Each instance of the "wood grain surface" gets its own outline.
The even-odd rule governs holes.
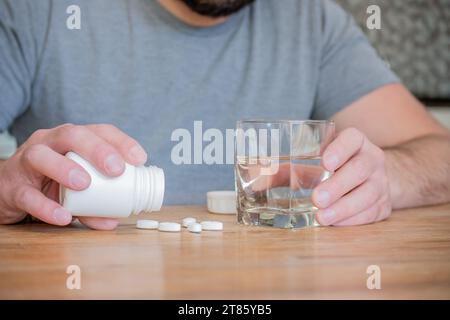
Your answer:
[[[179,233],[165,233],[152,230],[139,230],[135,228],[136,217],[124,220],[116,231],[92,231],[78,224],[63,228],[37,223],[0,227],[0,299],[96,299],[100,298],[127,299],[318,299],[450,299],[450,205],[396,211],[387,221],[371,225],[344,228],[322,227],[303,230],[285,230],[262,227],[247,227],[235,224],[235,216],[211,215],[202,207],[165,207],[162,212],[138,216],[163,221],[180,221],[183,217],[192,216],[200,220],[219,220],[224,222],[224,231],[193,234],[184,229]],[[81,290],[69,290],[66,286],[67,275],[66,268],[70,265],[78,265],[81,270]],[[366,272],[368,265],[378,265],[381,270],[381,290],[368,290],[366,284],[368,276]]]

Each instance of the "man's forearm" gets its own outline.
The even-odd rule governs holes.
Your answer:
[[[435,204],[450,202],[450,136],[438,135],[431,135],[415,139],[394,147],[385,148],[387,173],[389,179],[391,196],[393,208],[401,208]]]

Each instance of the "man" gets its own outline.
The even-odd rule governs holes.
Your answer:
[[[144,149],[151,150],[152,163],[166,169],[166,203],[200,203],[207,190],[233,186],[233,174],[229,165],[175,165],[170,158],[174,130],[181,128],[191,129],[195,120],[201,120],[205,128],[232,129],[236,120],[243,118],[294,118],[334,119],[339,133],[323,154],[323,167],[337,173],[314,189],[313,200],[319,209],[317,218],[322,225],[358,225],[383,220],[396,208],[442,203],[450,200],[450,133],[430,117],[422,106],[403,86],[379,58],[348,15],[329,0],[159,0],[107,1],[0,0],[0,130],[10,129],[22,145],[14,155],[0,165],[0,223],[7,224],[19,222],[28,213],[45,222],[62,226],[70,223],[73,216],[56,202],[58,183],[80,191],[89,185],[91,179],[83,169],[62,155],[71,149],[89,160],[103,173],[112,176],[121,175],[126,161],[137,166],[148,161]],[[94,229],[113,229],[118,222],[110,219],[80,218],[81,222]],[[71,12],[70,5],[79,7],[79,27],[70,27]]]

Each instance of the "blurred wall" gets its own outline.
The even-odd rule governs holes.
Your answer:
[[[419,98],[429,98],[450,99],[450,0],[334,0],[346,10],[351,13],[380,55],[400,77],[405,85]],[[367,10],[370,5],[376,5],[380,8],[381,28],[372,30],[367,27],[367,20],[373,12],[368,13]]]

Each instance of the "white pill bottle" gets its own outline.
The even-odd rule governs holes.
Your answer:
[[[132,214],[138,214],[143,212],[160,211],[163,202],[165,183],[164,173],[162,169],[154,166],[145,167],[143,166],[136,167],[126,163],[126,167],[124,173],[118,177],[107,177],[95,169],[90,163],[74,152],[68,152],[66,156],[80,165],[86,170],[91,177],[91,184],[87,189],[80,191],[75,191],[60,185],[59,196],[60,204],[75,216],[119,218],[127,217]]]

